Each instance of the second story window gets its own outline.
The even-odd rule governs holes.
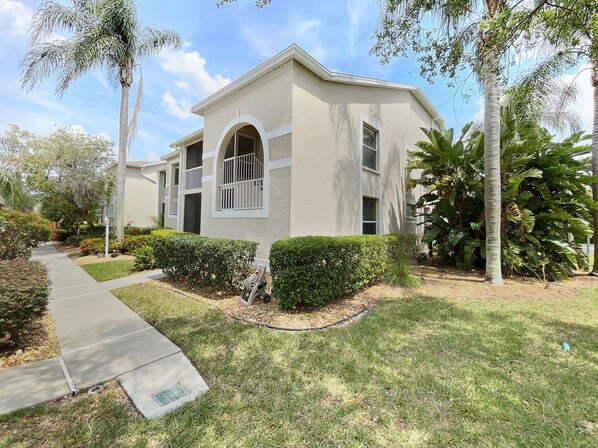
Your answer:
[[[378,170],[378,132],[374,129],[369,126],[364,124],[363,127],[363,140],[362,144],[363,156],[363,166],[370,169],[374,170]]]

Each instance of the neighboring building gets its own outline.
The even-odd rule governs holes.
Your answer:
[[[158,180],[158,172],[160,167],[164,166],[164,162],[128,161],[126,171],[125,196],[125,214],[124,221],[126,225],[145,227],[155,225],[155,221],[159,213],[159,209],[156,198],[156,187]],[[116,201],[116,192],[114,192],[112,199],[108,205],[103,207],[100,222],[103,223],[106,216],[109,220],[112,227],[114,225]],[[115,161],[104,170],[106,173],[113,173],[115,180],[117,164]]]
[[[282,238],[305,235],[347,235],[367,233],[415,232],[417,225],[415,203],[421,191],[407,191],[406,151],[415,149],[415,143],[424,138],[421,127],[442,129],[444,123],[435,108],[420,90],[413,86],[331,72],[295,44],[194,106],[191,112],[204,117],[204,128],[172,144],[175,151],[162,158],[166,165],[159,174],[158,202],[166,214],[171,227],[208,236],[254,240],[260,242],[257,259],[267,259],[271,243]]]

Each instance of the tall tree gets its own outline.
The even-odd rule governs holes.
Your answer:
[[[598,177],[598,0],[547,0],[547,5],[540,17],[541,33],[543,37],[562,52],[571,56],[578,62],[584,61],[588,63],[591,71],[591,83],[593,90],[593,107],[592,152],[592,173],[596,181]],[[598,210],[594,209],[593,215],[594,245],[598,240]],[[592,185],[593,200],[598,202],[598,182],[594,181]],[[598,276],[598,261],[595,257],[591,272],[592,275]]]
[[[375,32],[376,42],[372,51],[386,63],[396,56],[406,56],[409,49],[414,51],[420,64],[420,74],[432,83],[436,76],[444,76],[454,80],[464,72],[474,72],[482,85],[484,100],[484,183],[486,240],[484,251],[486,258],[486,281],[498,285],[502,284],[501,261],[501,237],[500,118],[500,84],[507,52],[520,49],[513,45],[531,25],[534,17],[541,8],[544,0],[535,4],[510,0],[450,0],[446,1],[414,0],[382,0],[381,5],[382,13],[379,27]]]
[[[41,207],[41,212],[46,218],[60,223],[64,228],[75,229],[81,222],[86,221],[92,224],[97,222],[99,210],[113,190],[113,179],[103,174],[103,170],[113,158],[112,143],[103,138],[95,137],[83,132],[76,132],[67,128],[60,128],[45,136],[39,136],[13,125],[2,136],[2,158],[8,160],[24,178],[28,189],[37,193]]]
[[[134,80],[134,70],[141,60],[158,53],[166,47],[179,48],[183,41],[175,31],[142,26],[138,18],[137,9],[134,0],[70,0],[70,7],[51,1],[44,1],[35,13],[30,31],[30,48],[22,63],[22,86],[30,90],[50,75],[58,75],[56,94],[62,96],[74,80],[95,69],[105,70],[113,83],[121,87],[119,124],[116,202],[116,230],[118,240],[124,239],[124,210],[127,149],[135,128],[141,99],[143,82],[141,77],[131,121],[129,124],[129,103],[130,89]],[[63,40],[46,41],[54,31],[70,32],[71,36]]]

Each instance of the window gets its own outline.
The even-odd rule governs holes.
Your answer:
[[[407,206],[407,219],[413,220],[417,219],[417,214],[418,214],[416,205],[413,203],[408,203]]]
[[[174,185],[177,186],[179,185],[179,167],[176,167],[174,170]]]
[[[372,128],[364,124],[363,127],[363,166],[374,170],[378,170],[377,163],[378,141],[378,132]]]
[[[377,204],[378,200],[374,198],[367,197],[363,197],[363,207],[362,212],[363,216],[362,223],[362,234],[377,234]]]

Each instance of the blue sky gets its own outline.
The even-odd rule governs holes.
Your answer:
[[[255,9],[253,0],[241,0],[237,3],[216,8],[216,0],[137,0],[139,14],[145,25],[156,25],[177,30],[187,44],[179,51],[167,51],[143,64],[144,82],[144,97],[137,135],[129,156],[131,160],[153,160],[170,151],[168,144],[202,127],[202,118],[189,113],[190,106],[240,76],[295,41],[331,70],[418,85],[429,97],[446,120],[447,126],[460,128],[467,121],[481,116],[480,103],[475,84],[469,85],[476,93],[468,100],[464,100],[440,78],[432,86],[419,77],[419,68],[415,59],[398,59],[382,67],[376,57],[369,55],[378,16],[377,2],[373,0],[274,0],[270,6],[260,10]],[[119,93],[108,85],[103,73],[92,73],[77,81],[61,99],[54,96],[54,80],[49,80],[31,93],[20,92],[18,63],[26,52],[27,31],[33,12],[41,2],[26,0],[0,0],[0,100],[0,132],[12,123],[38,133],[47,133],[55,126],[74,126],[90,133],[104,135],[116,142],[118,126]],[[577,79],[580,91],[577,107],[589,132],[591,120],[592,98],[587,71]],[[572,80],[573,76],[566,75],[563,79]]]

